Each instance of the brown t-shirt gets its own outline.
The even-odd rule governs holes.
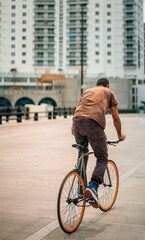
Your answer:
[[[96,87],[86,90],[82,95],[79,101],[75,112],[74,117],[83,117],[81,116],[87,117],[94,120],[101,126],[104,128],[105,128],[106,123],[105,114],[107,110],[113,106],[118,104],[118,102],[115,95],[109,88],[101,86],[96,86]]]

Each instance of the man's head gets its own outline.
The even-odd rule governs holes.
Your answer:
[[[99,85],[106,87],[109,87],[109,80],[106,78],[102,78],[98,80],[96,84],[96,86],[100,86]]]

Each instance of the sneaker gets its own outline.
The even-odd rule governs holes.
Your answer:
[[[87,197],[91,200],[90,203],[94,208],[98,208],[99,207],[99,203],[97,195],[97,184],[93,183],[95,182],[90,182],[89,186],[86,188],[85,192]]]

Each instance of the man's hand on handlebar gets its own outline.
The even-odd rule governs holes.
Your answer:
[[[122,134],[118,135],[118,137],[120,141],[124,141],[126,137],[126,135],[125,134]]]

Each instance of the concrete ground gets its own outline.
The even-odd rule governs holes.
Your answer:
[[[145,138],[145,115],[134,115],[120,115],[122,122],[123,131],[127,136],[126,140],[115,147],[109,147],[109,158],[114,160],[118,166],[120,177],[120,182],[119,193],[115,205],[111,211],[104,213],[91,207],[87,208],[85,212],[84,218],[79,228],[75,233],[68,235],[63,232],[58,225],[56,208],[57,204],[57,196],[61,182],[68,171],[74,168],[77,151],[70,146],[75,142],[71,133],[71,119],[44,120],[40,122],[23,121],[23,123],[17,123],[13,121],[6,123],[0,126],[0,240],[36,240],[41,239],[45,240],[49,239],[54,240],[74,239],[79,240],[94,240],[98,239],[105,240],[145,240]],[[113,126],[111,116],[107,115],[107,122],[106,133],[109,140],[117,140],[117,136]],[[88,175],[90,178],[95,162],[94,157],[90,157],[88,168]]]

